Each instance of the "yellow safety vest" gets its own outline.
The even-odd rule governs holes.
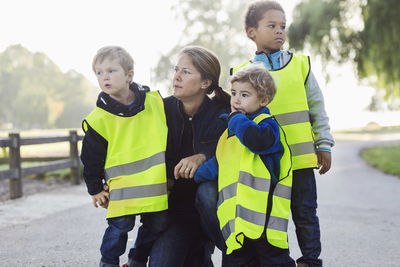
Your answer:
[[[308,168],[314,168],[318,166],[314,142],[314,135],[311,127],[309,110],[305,88],[305,84],[310,71],[310,66],[309,57],[294,53],[287,65],[279,69],[269,71],[274,79],[277,88],[277,92],[273,100],[267,106],[272,114],[282,127],[287,136],[287,138],[292,154],[293,170]],[[250,61],[231,69],[231,74],[251,63]]]
[[[98,107],[88,115],[83,124],[86,129],[88,124],[108,142],[106,159],[104,168],[106,180],[110,191],[110,200],[107,212],[107,218],[117,217],[127,215],[166,210],[168,207],[166,177],[165,156],[167,137],[167,128],[163,100],[157,91],[147,92],[143,110],[131,117],[121,117],[108,112]]]
[[[280,162],[280,174],[279,181],[274,189],[272,199],[272,207],[268,223],[266,223],[267,217],[268,197],[270,192],[271,175],[259,156],[251,151],[242,144],[236,136],[228,137],[228,129],[223,133],[218,142],[216,153],[219,168],[217,213],[221,230],[227,246],[227,255],[243,246],[244,237],[252,239],[259,239],[265,232],[268,242],[272,245],[284,249],[288,249],[287,236],[287,229],[290,211],[290,205],[292,181],[291,158],[290,150],[285,138],[284,132],[280,128],[280,140],[284,148],[284,152]],[[253,120],[257,123],[271,116],[265,114],[261,114]]]

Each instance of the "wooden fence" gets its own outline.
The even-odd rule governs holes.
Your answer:
[[[44,173],[61,169],[70,168],[71,170],[71,184],[79,184],[81,180],[80,169],[80,160],[78,152],[78,141],[84,137],[78,135],[76,131],[70,131],[68,136],[45,137],[35,138],[20,138],[19,133],[10,133],[8,138],[0,138],[0,147],[9,147],[9,169],[5,170],[0,170],[0,180],[5,179],[10,179],[10,198],[13,199],[22,197],[23,193],[22,187],[22,177],[30,175]],[[69,142],[70,150],[69,158],[44,163],[22,168],[21,165],[22,162],[20,150],[21,146],[52,143],[56,143],[58,142]]]

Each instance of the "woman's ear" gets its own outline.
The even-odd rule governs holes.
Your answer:
[[[212,83],[213,82],[209,79],[205,80],[203,80],[201,84],[201,89],[207,89]]]

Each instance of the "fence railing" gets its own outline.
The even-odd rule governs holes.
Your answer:
[[[23,193],[22,177],[35,174],[39,174],[67,168],[71,168],[71,184],[79,184],[81,179],[80,170],[80,165],[81,165],[78,152],[78,141],[84,137],[78,135],[76,131],[70,131],[68,136],[47,137],[31,138],[21,138],[19,133],[10,133],[8,138],[0,138],[0,147],[9,147],[9,169],[5,170],[0,170],[0,180],[5,179],[10,179],[10,199],[22,197]],[[68,158],[59,160],[52,161],[22,168],[21,163],[22,163],[21,154],[21,146],[52,143],[56,143],[59,142],[69,142],[70,152]]]

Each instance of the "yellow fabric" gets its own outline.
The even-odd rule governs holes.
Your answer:
[[[259,155],[253,153],[241,143],[236,136],[228,136],[228,130],[225,130],[218,142],[216,153],[219,169],[218,187],[219,193],[219,204],[217,214],[220,222],[220,226],[224,236],[227,247],[227,254],[231,253],[235,250],[240,249],[243,245],[244,236],[251,239],[257,239],[261,237],[264,232],[271,177],[269,172],[262,161]],[[290,151],[286,142],[284,133],[280,130],[280,139],[285,149],[281,161],[281,173],[279,182],[291,188],[292,181],[291,160]],[[273,204],[271,213],[278,217],[288,219],[290,211],[290,199],[284,199],[277,196],[273,196]],[[277,247],[284,248],[288,248],[286,231],[280,231],[266,228],[266,233],[268,242]],[[253,120],[257,123],[270,116],[266,114],[261,114]],[[228,197],[224,193],[227,188],[235,188],[233,195]],[[240,177],[244,172],[246,177],[253,177],[246,181],[254,181],[254,183],[247,183]],[[244,213],[255,214],[257,218],[253,221],[244,215]],[[231,229],[226,235],[226,229]],[[259,186],[262,184],[268,186]]]
[[[167,139],[167,130],[166,121],[162,99],[158,92],[147,92],[143,110],[131,117],[123,117],[112,114],[98,107],[85,119],[87,123],[108,142],[107,153],[105,164],[106,176],[108,169],[116,168],[137,162],[142,162],[160,152],[164,152],[163,163],[154,165],[150,168],[131,174],[124,174],[120,176],[112,177],[107,180],[111,196],[114,190],[132,189],[144,187],[150,185],[159,185],[162,187],[165,183],[165,194],[149,197],[137,198],[134,196],[128,196],[125,200],[125,194],[122,199],[112,201],[111,199],[107,212],[107,218],[115,217],[146,212],[153,212],[168,209],[167,198],[165,159],[165,154]]]
[[[314,168],[318,166],[314,143],[314,136],[309,119],[305,122],[294,123],[286,125],[280,121],[278,114],[289,114],[294,112],[309,111],[305,87],[306,80],[310,71],[310,65],[308,57],[294,53],[292,58],[285,67],[277,70],[270,70],[270,73],[274,79],[277,88],[277,92],[272,102],[268,106],[272,115],[277,116],[277,121],[283,129],[287,136],[287,140],[292,150],[303,144],[308,152],[301,152],[299,156],[293,153],[292,163],[293,170],[308,168]],[[234,72],[250,63],[247,62],[237,67],[233,68]]]

